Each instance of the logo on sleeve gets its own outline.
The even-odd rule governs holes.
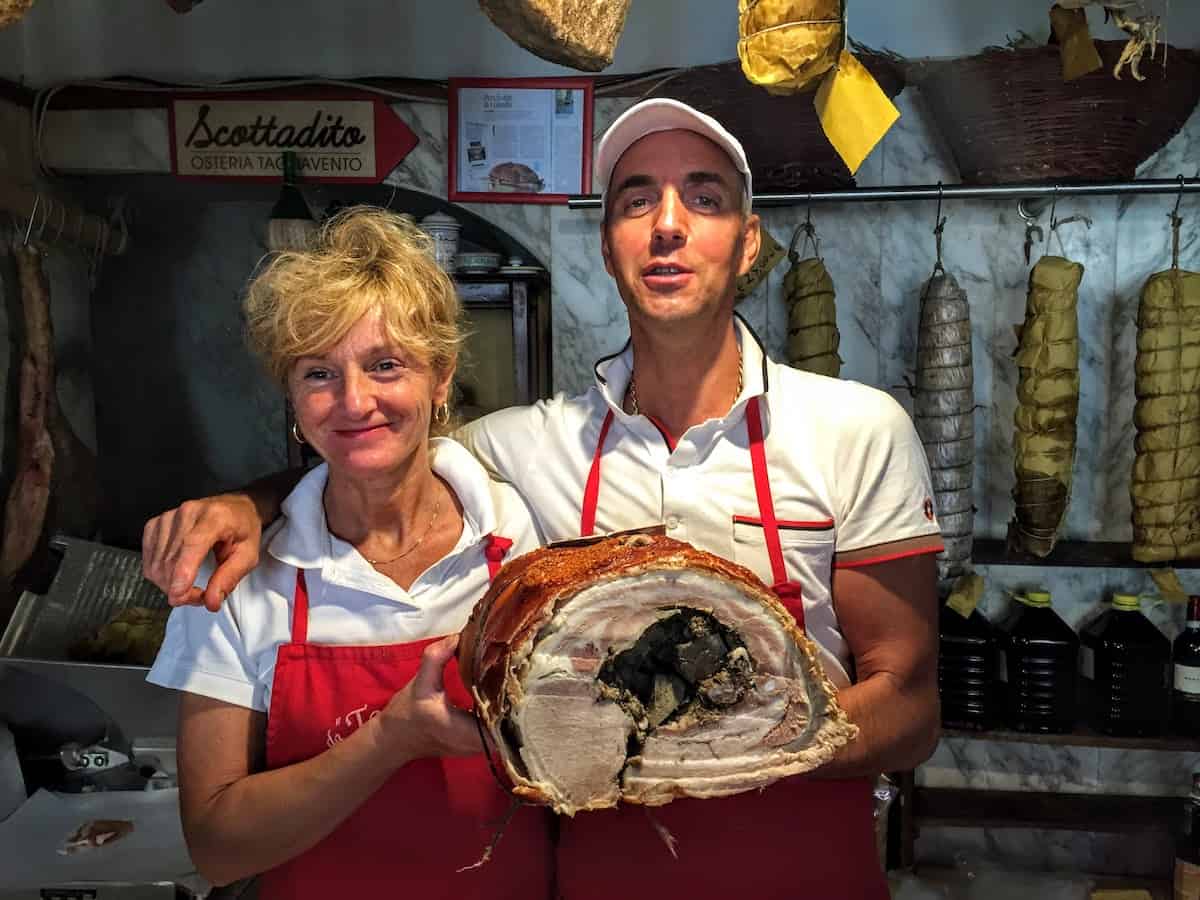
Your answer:
[[[932,522],[934,519],[934,506],[931,498],[926,497],[923,506],[923,511],[926,519]]]

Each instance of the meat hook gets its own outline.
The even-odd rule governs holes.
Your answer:
[[[933,233],[935,238],[936,254],[936,260],[934,269],[934,273],[944,272],[942,257],[942,244],[944,228],[947,220],[942,215],[943,186],[941,180],[938,183],[938,194],[936,211],[935,216],[935,226]]]
[[[24,237],[22,245],[27,247],[29,243],[34,221],[41,201],[41,196],[38,192],[35,196],[35,201],[30,214],[27,228]]]

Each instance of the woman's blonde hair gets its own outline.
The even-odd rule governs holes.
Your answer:
[[[355,206],[341,211],[322,226],[310,249],[278,253],[251,281],[244,302],[248,340],[272,374],[283,385],[297,358],[322,354],[343,339],[363,316],[378,309],[387,338],[421,357],[440,373],[454,367],[463,338],[460,302],[453,282],[434,260],[431,239],[406,217],[372,206]]]

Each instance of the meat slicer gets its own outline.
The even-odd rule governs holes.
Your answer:
[[[9,755],[15,755],[25,797],[0,797],[0,900],[43,897],[139,898],[175,897],[185,891],[206,892],[207,886],[196,876],[186,850],[179,819],[175,761],[177,694],[145,682],[146,666],[79,661],[68,650],[130,606],[166,609],[166,598],[141,576],[139,554],[81,540],[59,537],[51,545],[64,556],[47,594],[24,593],[0,641],[0,731],[10,732]],[[79,839],[98,823],[108,823],[97,843]],[[10,796],[14,760],[8,759]]]

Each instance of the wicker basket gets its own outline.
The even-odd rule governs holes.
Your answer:
[[[0,0],[0,29],[18,22],[32,6],[35,0]]]
[[[1069,83],[1062,80],[1059,51],[1056,46],[1014,50],[991,50],[969,58],[915,63],[908,71],[909,80],[918,84],[955,158],[962,180],[968,184],[1044,181],[1080,182],[1134,178],[1136,167],[1177,133],[1200,99],[1200,52],[1169,47],[1166,73],[1161,64],[1163,46],[1155,60],[1143,60],[1144,81],[1135,81],[1126,69],[1119,81],[1111,75],[1124,43],[1119,41],[1096,41],[1105,67]]]
[[[666,79],[647,96],[673,98],[689,104],[717,119],[745,145],[757,193],[831,189],[855,187],[855,180],[826,137],[814,109],[812,91],[778,96],[746,81],[738,61],[689,68],[683,76]],[[855,45],[854,52],[890,99],[895,97],[905,86],[903,68],[899,58]],[[640,81],[605,90],[604,96],[643,96],[647,86]]]

